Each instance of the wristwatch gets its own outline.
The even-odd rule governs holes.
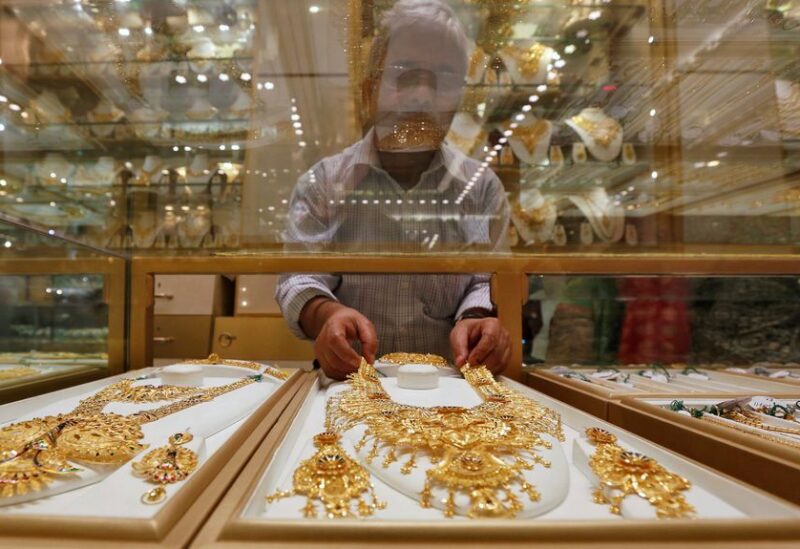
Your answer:
[[[457,321],[468,319],[477,319],[497,317],[496,310],[492,309],[488,309],[481,307],[474,307],[465,310],[458,318]]]

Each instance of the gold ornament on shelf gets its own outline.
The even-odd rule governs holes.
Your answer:
[[[615,120],[610,118],[606,118],[602,120],[592,120],[581,114],[571,117],[570,121],[587,133],[596,144],[604,148],[608,148],[619,136],[622,130],[620,124]]]
[[[367,427],[365,433],[355,446],[358,451],[371,442],[371,448],[366,457],[368,464],[377,457],[381,448],[388,449],[381,464],[386,468],[399,460],[400,455],[408,456],[400,466],[400,473],[409,474],[417,465],[417,456],[426,456],[433,465],[427,472],[420,503],[422,507],[430,507],[434,488],[442,488],[448,492],[444,510],[445,516],[451,517],[456,513],[455,497],[458,492],[469,497],[468,517],[513,517],[525,506],[510,487],[513,483],[534,502],[540,497],[534,486],[526,481],[522,473],[538,464],[547,468],[551,464],[539,455],[538,449],[549,449],[553,445],[541,435],[563,440],[560,415],[496,382],[487,368],[465,365],[460,372],[482,399],[484,403],[472,408],[452,406],[417,407],[393,402],[380,383],[376,369],[362,360],[359,370],[349,378],[350,390],[338,394],[329,399],[326,414],[327,429],[336,432],[346,431],[358,425]]]
[[[301,462],[293,477],[293,489],[289,491],[279,491],[267,497],[268,503],[284,498],[296,495],[306,496],[307,502],[303,509],[305,517],[314,518],[318,515],[314,501],[321,501],[325,515],[329,518],[352,518],[356,516],[366,517],[371,515],[377,510],[385,508],[385,503],[378,500],[368,474],[366,470],[343,450],[339,443],[341,437],[335,432],[323,432],[314,437],[315,454],[310,458]],[[353,500],[357,502],[355,511],[351,508]],[[369,504],[364,498],[365,493],[369,495]]]
[[[0,381],[14,379],[36,375],[40,373],[37,369],[25,366],[18,367],[14,367],[5,369],[0,369]]]
[[[168,445],[157,448],[145,454],[140,461],[132,463],[134,473],[159,486],[147,491],[140,500],[146,504],[156,504],[162,502],[166,497],[165,485],[185,480],[196,468],[198,464],[198,457],[195,452],[182,446],[192,440],[193,436],[187,432],[173,434],[169,437]]]
[[[510,45],[503,49],[501,53],[505,54],[515,61],[521,75],[526,79],[530,79],[536,76],[540,70],[543,57],[548,51],[547,47],[537,42],[529,47],[523,47],[516,45]]]
[[[595,490],[594,503],[609,504],[612,514],[619,514],[622,501],[629,495],[636,495],[648,501],[656,510],[657,518],[690,518],[696,513],[694,507],[687,503],[682,493],[692,487],[688,480],[667,470],[654,459],[639,453],[626,450],[618,445],[616,436],[602,429],[589,427],[586,431],[587,439],[597,448],[589,461],[590,466],[602,485]]]

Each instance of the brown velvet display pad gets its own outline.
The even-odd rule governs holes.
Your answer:
[[[312,375],[298,370],[269,396],[246,420],[241,426],[198,470],[191,474],[182,487],[171,495],[152,519],[139,519],[87,517],[83,518],[29,514],[0,515],[0,547],[85,547],[183,547],[187,545],[261,442],[274,426],[298,389],[305,386],[305,380]],[[71,389],[61,391],[15,403],[19,415],[34,411],[49,399],[58,399]],[[98,389],[109,383],[109,378],[81,386],[85,389]],[[112,503],[115,495],[111,486],[107,493],[108,501]]]
[[[631,548],[635,547],[708,548],[798,547],[800,543],[800,522],[795,518],[729,520],[707,519],[600,521],[510,520],[506,519],[465,521],[444,518],[433,522],[403,521],[401,508],[396,520],[343,520],[303,519],[299,511],[297,520],[261,520],[245,517],[245,511],[280,446],[284,443],[294,420],[307,400],[318,389],[313,380],[306,379],[279,421],[267,436],[192,543],[191,548],[252,548],[259,547],[324,548],[354,548],[469,547],[473,546],[559,548]],[[692,462],[698,473],[711,474],[720,481],[739,483]],[[593,425],[614,429],[610,425],[581,415]],[[280,465],[293,469],[295,464]],[[581,413],[570,409],[569,414]]]

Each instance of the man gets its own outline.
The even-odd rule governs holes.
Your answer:
[[[502,184],[490,170],[443,143],[459,103],[467,67],[467,40],[462,26],[449,6],[437,0],[399,0],[386,14],[371,49],[362,94],[373,126],[362,140],[339,154],[322,160],[300,179],[294,191],[286,234],[287,241],[311,249],[327,248],[345,252],[432,252],[473,247],[504,251],[509,209]],[[510,355],[508,333],[493,315],[488,275],[349,274],[312,276],[295,274],[282,277],[275,294],[291,330],[300,337],[314,339],[316,357],[326,375],[339,380],[357,369],[361,353],[370,364],[384,353],[402,351],[440,354],[457,363],[486,364],[494,373],[503,370]]]

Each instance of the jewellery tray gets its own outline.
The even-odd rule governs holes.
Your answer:
[[[677,413],[669,409],[669,405],[674,399],[683,400],[687,407],[714,404],[731,398],[731,394],[699,397],[695,395],[676,395],[668,397],[626,397],[610,405],[608,421],[725,473],[796,503],[800,503],[800,450],[727,427]],[[768,396],[794,401],[800,399],[800,390],[792,394],[787,389],[786,394]]]
[[[0,403],[13,401],[20,396],[27,396],[26,389],[34,382],[39,389],[37,393],[45,392],[49,386],[59,386],[61,381],[68,379],[74,383],[80,381],[88,381],[101,376],[103,372],[102,367],[106,366],[107,360],[97,361],[98,365],[93,365],[91,359],[85,362],[49,361],[32,362],[28,364],[0,364],[0,370],[8,368],[23,367],[28,367],[38,370],[38,374],[3,380],[0,380]]]
[[[663,397],[680,394],[707,395],[748,396],[790,393],[794,386],[775,379],[769,379],[759,376],[743,376],[706,368],[696,368],[701,372],[709,375],[711,383],[707,390],[703,388],[704,381],[695,379],[682,379],[687,376],[678,377],[682,369],[668,369],[670,374],[676,382],[666,383],[650,380],[637,375],[642,368],[619,368],[620,372],[628,373],[637,386],[642,384],[642,388],[629,388],[613,382],[603,382],[591,378],[589,374],[601,368],[592,367],[588,368],[570,367],[570,371],[582,373],[593,380],[591,384],[580,379],[566,377],[544,368],[538,367],[533,371],[526,372],[525,383],[530,387],[598,417],[610,420],[609,409],[611,403],[626,397]]]
[[[726,547],[752,545],[753,540],[771,540],[770,546],[788,546],[792,540],[800,540],[800,509],[765,493],[685,459],[641,438],[512,381],[504,381],[519,392],[562,414],[566,439],[564,446],[570,470],[570,492],[565,501],[552,511],[535,519],[486,519],[445,518],[438,509],[421,509],[417,502],[390,489],[372,474],[378,498],[388,503],[387,508],[366,519],[303,519],[303,497],[294,497],[268,506],[264,497],[278,489],[292,489],[292,475],[301,458],[308,457],[310,437],[322,430],[325,392],[310,378],[296,394],[281,420],[263,441],[243,471],[194,540],[192,548],[231,547],[284,547],[291,543],[291,548],[332,547],[376,547],[391,543],[391,547],[471,545],[484,543],[493,547],[521,546],[552,547],[620,546],[669,541],[681,547],[727,542]],[[671,471],[686,476],[705,498],[699,512],[711,512],[709,505],[739,513],[739,519],[720,519],[626,520],[609,512],[608,506],[593,503],[590,481],[572,464],[573,448],[571,440],[589,426],[605,428],[620,438],[619,444],[650,455]],[[276,518],[268,518],[272,509]]]
[[[113,486],[97,487],[110,483],[121,470],[132,476],[131,462],[138,460],[148,451],[166,443],[166,438],[162,441],[150,441],[150,446],[99,483],[49,497],[47,502],[40,500],[12,505],[15,511],[9,511],[9,507],[0,507],[0,546],[22,547],[29,546],[111,547],[115,546],[156,547],[184,547],[252,454],[254,450],[278,419],[307,374],[298,370],[281,384],[254,410],[238,421],[205,439],[205,458],[198,467],[185,481],[166,486],[167,500],[157,505],[145,505],[139,501],[140,495],[156,486],[140,478],[141,488],[134,501],[127,501],[120,507],[141,506],[141,516],[115,516],[112,508],[121,496]],[[0,425],[24,417],[29,417],[53,403],[67,398],[71,404],[124,377],[136,377],[158,369],[147,368],[12,403],[0,407]],[[84,490],[93,490],[102,496],[99,513],[82,515],[68,509]],[[41,502],[59,511],[46,513],[36,511],[37,504]],[[214,405],[213,401],[200,406]]]
[[[768,368],[769,371],[788,371],[798,377],[793,377],[771,378],[750,373],[728,372],[733,375],[742,376],[751,379],[756,379],[778,381],[792,385],[796,387],[800,387],[800,368]]]

